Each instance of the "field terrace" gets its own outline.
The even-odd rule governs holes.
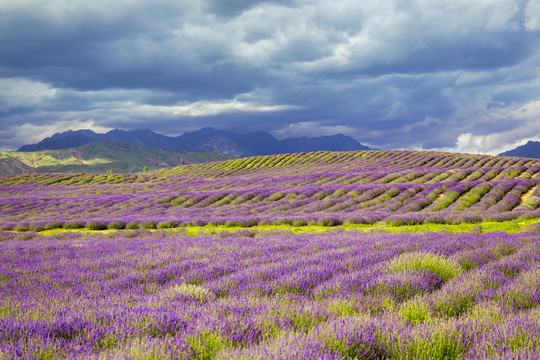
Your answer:
[[[357,152],[323,152],[262,156],[178,167],[140,174],[38,174],[0,176],[0,225],[6,229],[61,226],[82,227],[88,225],[102,227],[114,223],[116,227],[169,227],[212,224],[250,226],[261,224],[295,224],[299,226],[309,224],[371,224],[383,221],[394,225],[405,224],[478,222],[489,219],[499,221],[521,218],[536,218],[540,213],[539,160],[523,158],[408,151],[361,151]]]

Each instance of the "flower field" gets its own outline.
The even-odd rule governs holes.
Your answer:
[[[171,230],[133,230],[106,234],[62,233],[3,242],[0,265],[0,344],[1,358],[14,359],[22,358],[175,359],[432,359],[531,358],[539,352],[540,319],[540,239],[536,233],[439,234],[371,234],[345,233],[253,236],[184,236]]]
[[[537,185],[540,160],[519,158],[405,151],[361,151],[357,152],[324,152],[267,156],[191,165],[139,174],[47,174],[0,176],[0,224],[5,228],[86,227],[107,227],[112,223],[115,228],[129,225],[133,228],[175,227],[182,225],[230,224],[244,226],[263,224],[338,224],[343,223],[372,224],[383,220],[396,225],[403,224],[477,222],[488,219],[500,221],[526,217],[535,218],[540,214],[540,189]]]
[[[136,174],[42,174],[0,176],[0,359],[465,359],[534,359],[540,351],[540,191],[537,186],[540,161],[531,159],[404,151],[370,151],[366,152],[324,152],[268,156],[207,163]],[[487,224],[501,224],[501,230],[516,225],[517,232],[487,231]],[[417,225],[417,232],[396,231]],[[428,231],[431,225],[438,225],[442,231]]]

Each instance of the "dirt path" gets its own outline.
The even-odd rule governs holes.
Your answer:
[[[536,188],[536,186],[533,186],[533,187],[523,194],[522,193],[521,200],[521,204],[522,204],[529,198]]]

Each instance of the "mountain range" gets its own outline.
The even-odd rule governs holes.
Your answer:
[[[520,146],[516,148],[499,154],[505,156],[514,156],[532,158],[540,158],[540,142],[529,141],[524,145]]]
[[[246,134],[240,134],[208,127],[192,132],[188,132],[176,137],[171,137],[156,133],[150,130],[112,130],[104,134],[96,133],[90,130],[65,131],[46,138],[36,144],[22,146],[18,151],[23,152],[66,149],[97,142],[128,143],[143,145],[149,147],[170,150],[219,152],[232,157],[240,157],[289,153],[320,151],[321,150],[334,151],[371,150],[348,136],[341,134],[309,138],[305,137],[279,140],[266,132],[254,132]]]
[[[166,150],[130,143],[115,143],[107,141],[90,143],[80,146],[67,149],[45,150],[20,152],[0,152],[0,174],[33,173],[56,172],[67,173],[71,172],[102,173],[110,171],[117,173],[131,173],[143,171],[145,168],[149,170],[202,162],[227,160],[228,156],[215,152],[182,152],[175,150]]]

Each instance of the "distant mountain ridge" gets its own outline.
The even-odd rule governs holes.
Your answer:
[[[266,132],[257,132],[242,134],[207,127],[193,132],[188,132],[176,137],[171,137],[159,134],[149,130],[122,130],[116,129],[103,134],[96,133],[91,130],[71,130],[48,137],[36,144],[22,146],[18,151],[22,152],[65,149],[93,143],[106,141],[115,143],[122,142],[169,150],[198,151],[213,151],[236,157],[319,151],[323,150],[336,151],[371,150],[350,137],[342,134],[310,138],[304,137],[279,140]]]
[[[529,141],[524,145],[520,146],[516,148],[500,154],[498,155],[509,156],[514,156],[530,158],[540,158],[540,142]]]

